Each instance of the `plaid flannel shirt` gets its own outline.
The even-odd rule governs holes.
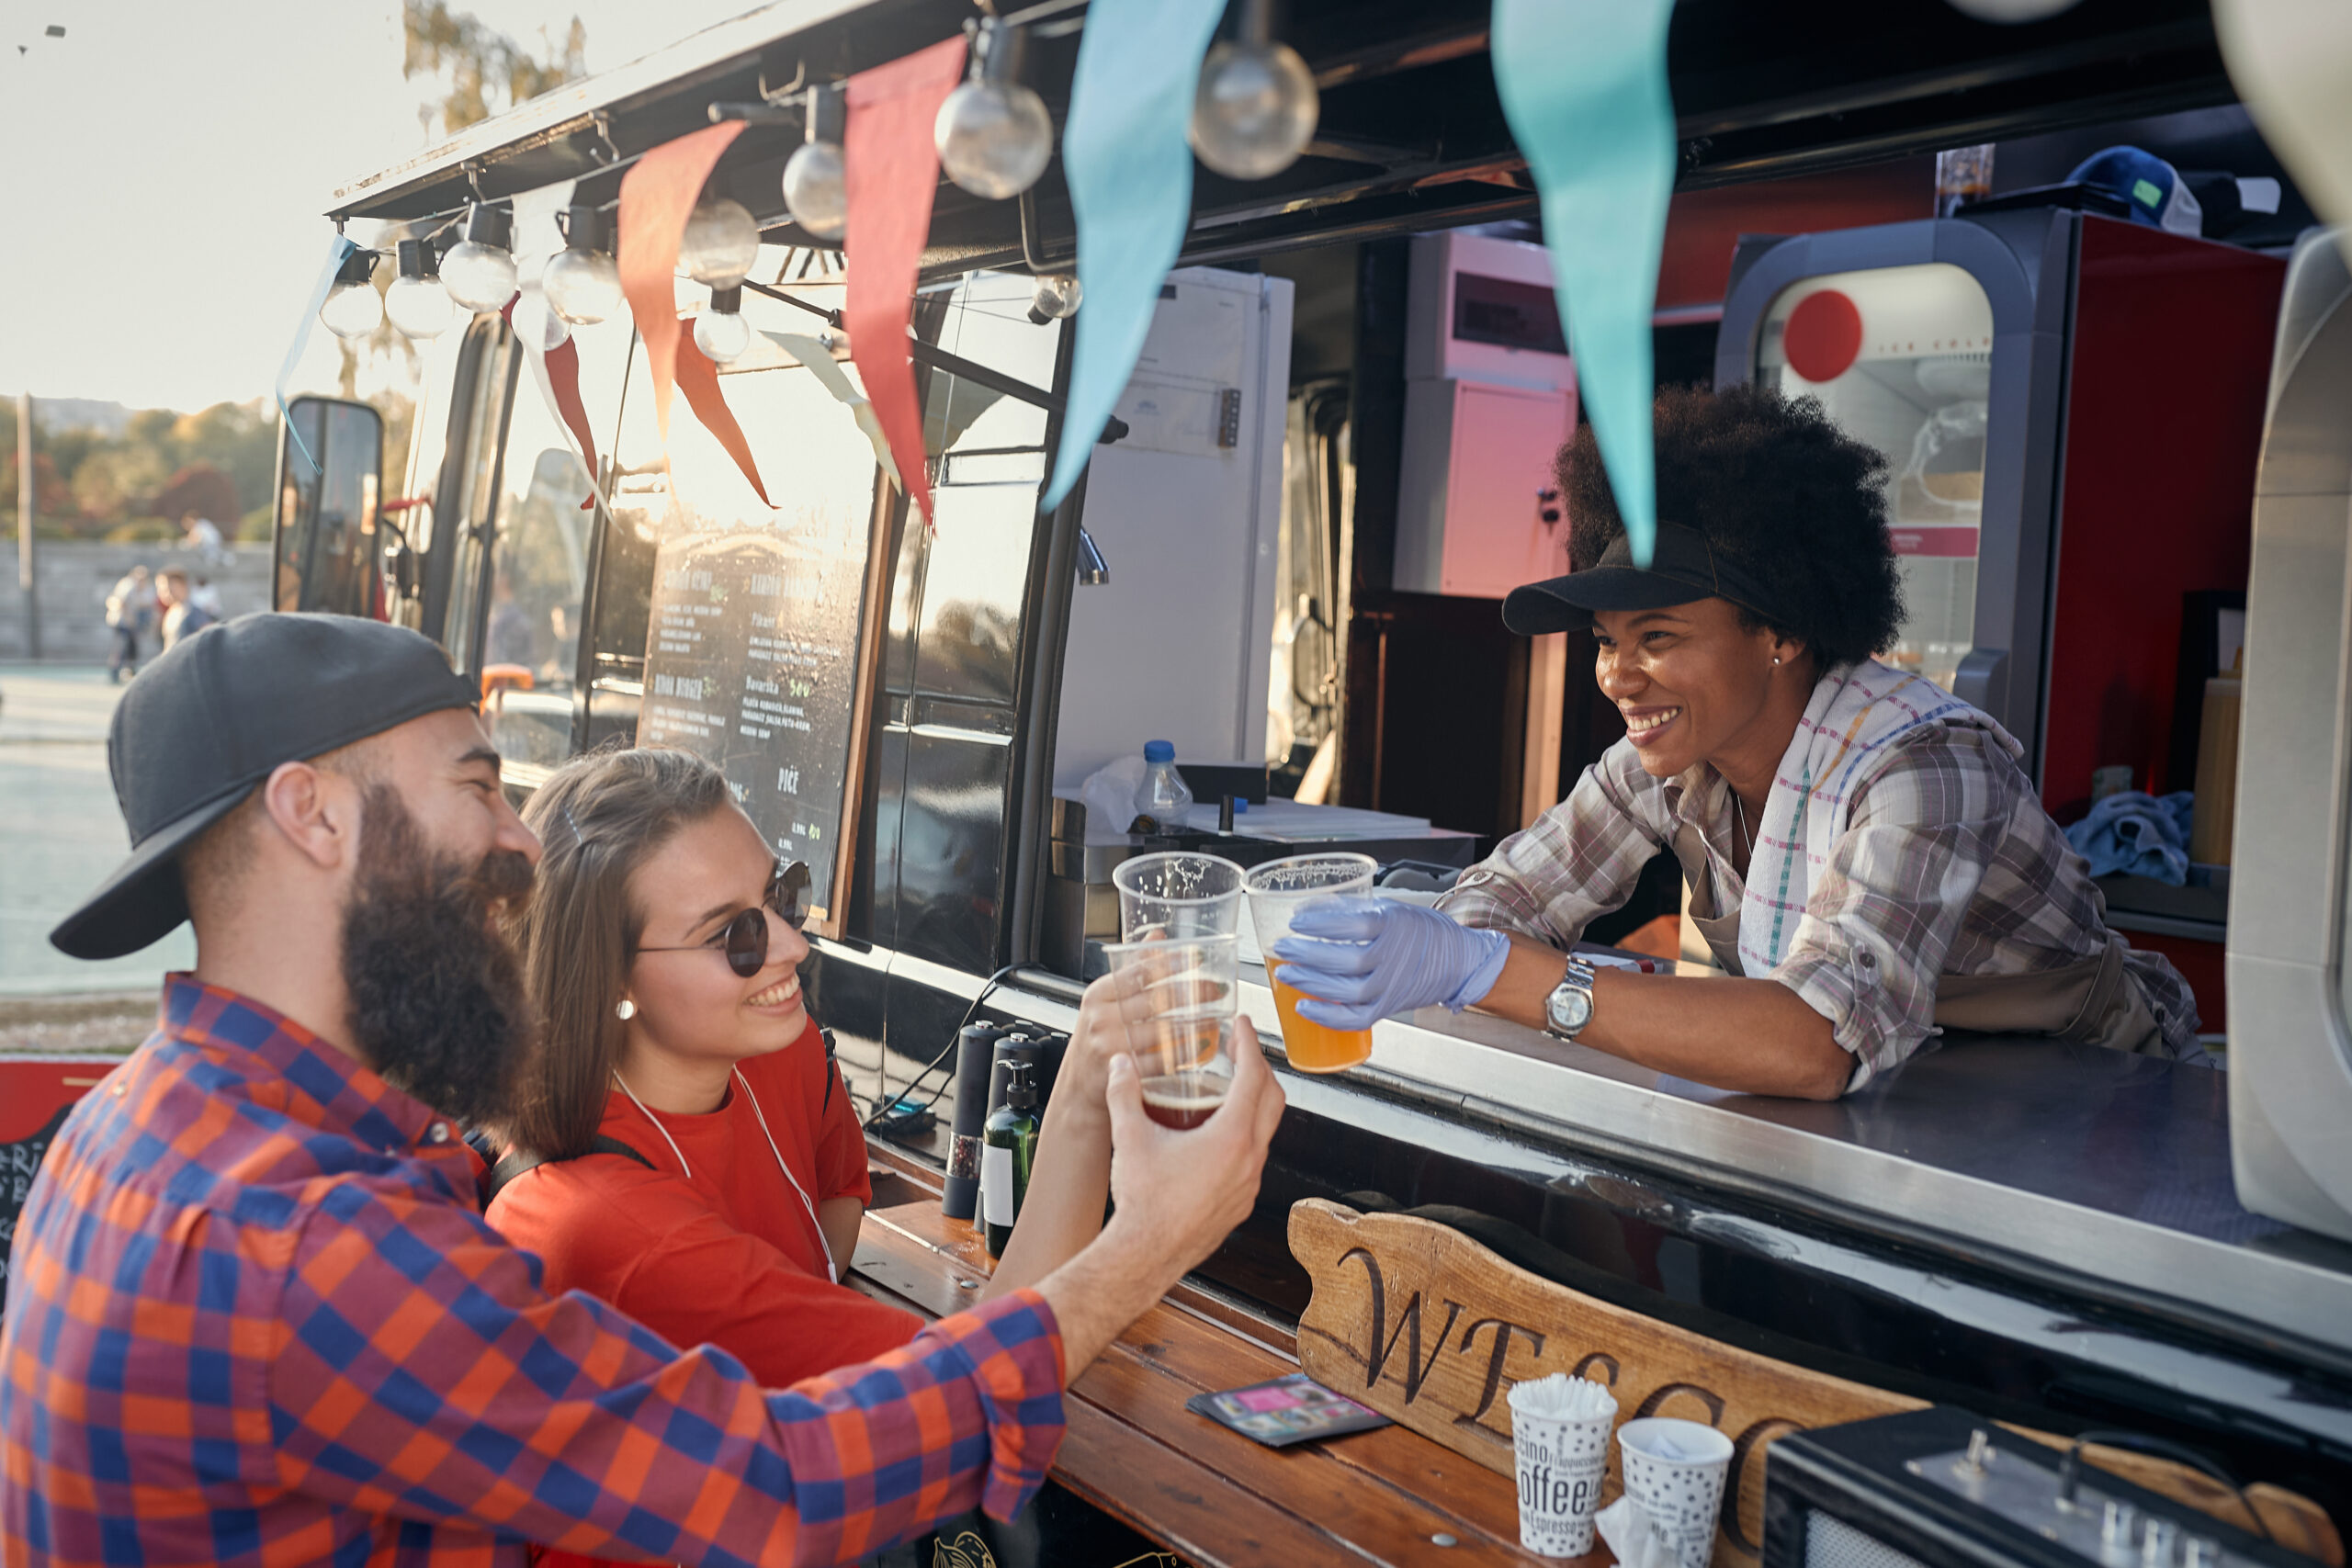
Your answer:
[[[1062,1432],[1060,1337],[1048,1306],[1030,1292],[934,1325],[905,1349],[779,1392],[759,1389],[733,1358],[711,1346],[683,1354],[592,1297],[542,1292],[537,1259],[504,1243],[480,1216],[476,1158],[446,1120],[285,1018],[238,996],[172,976],[158,1031],[71,1114],[34,1184],[13,1247],[0,1346],[0,1559],[13,1568],[146,1568],[167,1563],[521,1565],[533,1540],[589,1554],[717,1563],[834,1562],[867,1553],[976,1503],[1009,1517],[1040,1485]]]
[[[1931,725],[1900,738],[1854,789],[1847,830],[1814,882],[1785,960],[1770,973],[1831,1021],[1836,1041],[1857,1058],[1849,1089],[1900,1064],[1930,1037],[1940,976],[2036,974],[2098,955],[2107,942],[2103,896],[2014,761],[1982,729]],[[1586,772],[1567,798],[1463,874],[1440,905],[1465,925],[1517,931],[1566,949],[1592,919],[1623,905],[1645,863],[1689,821],[1705,842],[1721,914],[1737,910],[1746,888],[1732,862],[1734,807],[1728,784],[1706,764],[1672,779],[1651,777],[1630,740],[1620,741]],[[2126,956],[2128,974],[2142,986],[2176,1057],[2199,1058],[2194,995],[2162,956],[2136,950]]]

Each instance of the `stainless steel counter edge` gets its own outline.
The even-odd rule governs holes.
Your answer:
[[[1774,1120],[1819,1108],[1709,1089],[1484,1015],[1430,1010],[1375,1026],[1374,1059],[1363,1069],[1316,1082],[1336,1090],[1351,1082],[1473,1118],[1538,1143],[1659,1164],[1744,1194],[1836,1223],[1877,1220],[1889,1231],[1941,1242],[1993,1269],[2020,1269],[2090,1296],[2171,1309],[2188,1321],[2231,1320],[2257,1340],[2300,1339],[2344,1357],[2352,1353],[2352,1248],[2295,1234],[2283,1246],[2218,1239],[1928,1162],[1910,1154]],[[998,987],[991,1004],[1062,1030],[1076,1023],[1075,984],[1038,971],[1017,971]],[[842,955],[969,998],[980,991],[978,978],[904,954]],[[1261,968],[1243,965],[1240,1004],[1271,1052],[1280,1055],[1279,1021]]]
[[[1645,1151],[1801,1210],[1824,1199],[1841,1209],[1947,1238],[1996,1266],[2011,1258],[2081,1281],[2100,1294],[2126,1293],[2178,1303],[2197,1317],[2220,1311],[2263,1337],[2292,1335],[2340,1351],[2352,1350],[2352,1270],[2239,1243],[2220,1241],[1925,1163],[1909,1156],[1775,1122],[1756,1113],[1779,1102],[1705,1089],[1484,1015],[1428,1010],[1376,1025],[1371,1069],[1504,1127],[1589,1146],[1597,1141],[1639,1157]],[[1245,968],[1243,1005],[1264,1037],[1278,1033],[1272,993]]]

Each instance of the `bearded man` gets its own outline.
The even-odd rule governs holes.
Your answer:
[[[901,1351],[777,1392],[762,1389],[715,1347],[683,1353],[593,1298],[543,1292],[537,1263],[485,1225],[463,1124],[502,1120],[531,1032],[502,916],[528,897],[538,845],[508,804],[472,692],[424,637],[379,622],[264,614],[220,626],[165,653],[130,689],[113,719],[109,763],[135,846],[130,860],[51,938],[66,953],[92,959],[132,953],[192,918],[198,964],[166,980],[158,1030],[69,1116],[29,1192],[11,1256],[0,1345],[0,1561],[9,1564],[466,1562],[520,1568],[531,1540],[584,1554],[716,1563],[838,1562],[870,1552],[976,1503],[1008,1518],[1041,1483],[1060,1436],[1062,1387],[1248,1213],[1283,1100],[1253,1052],[1219,1118],[1179,1134],[1147,1121],[1132,1064],[1114,1064],[1108,1093],[1119,1213],[1094,1243],[1037,1286],[936,1324]]]

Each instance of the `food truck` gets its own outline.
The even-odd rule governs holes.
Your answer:
[[[1722,1093],[1485,1016],[1430,1010],[1379,1024],[1369,1063],[1334,1077],[1290,1071],[1263,972],[1246,964],[1240,990],[1289,1098],[1254,1219],[1076,1389],[1057,1483],[1191,1562],[1509,1559],[1517,1550],[1499,1388],[1544,1370],[1605,1371],[1630,1414],[1691,1414],[1737,1440],[1714,1561],[1958,1562],[1978,1529],[1804,1492],[1791,1433],[1933,1405],[1994,1444],[2086,1439],[2151,1517],[2185,1497],[2222,1522],[2177,1533],[2107,1511],[2104,1561],[2157,1568],[2284,1550],[2338,1563],[2352,1520],[2352,1079],[2344,990],[2352,287],[2332,239],[2182,237],[2136,226],[2076,191],[1935,215],[1927,153],[2233,106],[2204,0],[2087,0],[2042,21],[1993,27],[1947,6],[1683,0],[1668,47],[1680,159],[1667,276],[1695,255],[1702,297],[1660,307],[1659,367],[1812,392],[1889,456],[1914,625],[1895,653],[2019,734],[2052,809],[2080,814],[2098,766],[2128,765],[2137,788],[2184,788],[2176,724],[2246,649],[2233,865],[2177,898],[2112,897],[2126,934],[2180,953],[2226,1072],[2026,1038],[1955,1042],[1833,1103]],[[1494,91],[1486,5],[1293,3],[1280,25],[1320,89],[1320,123],[1295,164],[1253,182],[1198,172],[1188,230],[1135,372],[1078,488],[1040,508],[1070,392],[1073,217],[1058,168],[1012,201],[938,187],[910,312],[932,514],[912,508],[864,424],[843,307],[858,256],[798,222],[781,192],[822,87],[956,36],[976,13],[953,0],[781,0],[626,67],[556,90],[334,193],[329,218],[378,225],[382,270],[424,278],[477,208],[543,212],[554,186],[586,252],[641,157],[710,125],[741,124],[706,185],[754,215],[761,246],[737,307],[748,343],[669,424],[628,312],[571,331],[560,366],[518,311],[464,311],[429,341],[404,469],[387,471],[383,412],[345,399],[295,398],[279,473],[278,606],[378,615],[423,629],[481,684],[514,792],[600,745],[683,745],[719,761],[756,826],[813,876],[808,987],[884,1172],[858,1264],[865,1286],[942,1313],[986,1265],[939,1202],[976,1081],[956,1071],[967,1026],[1062,1032],[1117,924],[1112,867],[1146,850],[1200,847],[1246,863],[1336,843],[1442,878],[1553,804],[1614,735],[1566,638],[1510,638],[1495,601],[1566,564],[1552,455],[1581,417],[1526,172]],[[1400,1426],[1318,1450],[1263,1450],[1182,1408],[1185,1399],[1303,1366]],[[1088,801],[1089,777],[1168,739],[1197,805],[1144,836]],[[1061,124],[1087,7],[1058,0],[1022,10],[1025,77]],[[1804,341],[1800,312],[1828,293],[1883,333],[1839,352]],[[1637,903],[1603,938],[1674,908],[1670,855]]]

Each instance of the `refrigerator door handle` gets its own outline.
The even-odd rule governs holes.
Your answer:
[[[2007,683],[2007,650],[1975,647],[1962,657],[1953,682],[1952,695],[1984,712],[2001,716],[2001,706],[1997,697]]]

